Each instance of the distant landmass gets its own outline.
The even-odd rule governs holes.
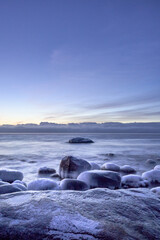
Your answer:
[[[102,123],[90,122],[75,123],[61,124],[54,123],[48,122],[41,122],[40,124],[36,124],[30,123],[26,124],[8,125],[9,124],[0,125],[0,133],[160,133],[160,122],[153,122],[145,123],[139,122],[131,123],[109,122]]]

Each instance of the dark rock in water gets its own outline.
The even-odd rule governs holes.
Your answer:
[[[120,167],[116,164],[110,163],[107,163],[103,164],[101,168],[102,170],[106,170],[118,172],[120,171]]]
[[[77,177],[80,173],[91,169],[91,165],[85,160],[76,158],[72,156],[65,156],[61,161],[59,169],[59,174],[62,179],[65,178],[71,178],[76,179]]]
[[[75,191],[60,191],[26,192],[21,192],[12,194],[2,195],[0,197],[0,240],[12,240],[19,239],[24,240],[33,239],[40,240],[44,239],[49,240],[102,240],[158,240],[160,236],[160,226],[159,222],[160,216],[160,200],[157,195],[148,189],[118,190],[115,191],[107,189],[96,189],[81,192]]]
[[[120,167],[120,171],[124,173],[130,174],[131,173],[135,173],[136,171],[134,168],[128,165],[123,165],[125,166]]]
[[[60,189],[65,190],[73,190],[84,191],[89,189],[88,185],[84,182],[79,180],[73,179],[65,179],[61,181],[60,184]]]
[[[56,173],[56,170],[52,168],[46,167],[41,167],[38,172],[40,174],[51,174]]]
[[[150,164],[156,164],[156,161],[152,159],[149,159],[145,161],[147,162],[145,163]]]
[[[1,185],[0,188],[0,194],[4,194],[9,193],[18,192],[22,190],[17,186],[12,185],[8,183],[9,184]]]
[[[11,183],[15,181],[16,180],[18,180],[22,181],[23,177],[23,173],[19,171],[10,169],[11,170],[7,169],[2,170],[4,169],[0,170],[0,179],[3,181]]]
[[[94,143],[91,139],[87,138],[77,137],[75,138],[73,138],[69,140],[69,143]]]
[[[90,170],[92,171],[87,171],[80,174],[77,179],[85,182],[91,188],[103,188],[118,189],[120,186],[121,182],[121,178],[119,174],[115,172],[110,171],[96,170]]]

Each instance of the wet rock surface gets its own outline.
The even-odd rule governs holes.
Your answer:
[[[159,222],[160,216],[160,200],[157,195],[148,189],[117,190],[115,191],[107,189],[93,189],[85,192],[71,191],[65,191],[21,192],[2,195],[0,197],[0,240],[12,240],[19,239],[23,240],[34,239],[38,240],[42,239],[51,240],[49,239],[70,240],[94,240],[98,239],[113,240],[131,240],[140,239],[142,240],[159,239],[160,233],[160,226]]]

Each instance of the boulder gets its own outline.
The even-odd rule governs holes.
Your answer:
[[[160,170],[152,170],[145,172],[142,174],[142,178],[146,180],[150,183],[158,183],[159,185],[160,181]]]
[[[121,179],[120,175],[118,173],[110,171],[96,170],[92,170],[90,171],[86,171],[80,174],[77,179],[83,181],[91,188],[103,188],[118,189],[120,187]]]
[[[0,194],[5,194],[10,193],[22,191],[21,190],[18,186],[15,186],[11,184],[7,183],[8,184],[2,185],[0,187]]]
[[[19,180],[22,181],[23,177],[23,173],[19,171],[10,169],[0,169],[0,179],[3,179],[1,180],[7,182],[11,183],[15,181],[15,180]]]
[[[16,180],[12,183],[18,183],[25,186],[26,188],[27,186],[27,185],[24,181]]]
[[[59,189],[59,187],[57,183],[57,182],[54,181],[49,179],[48,179],[43,178],[39,179],[32,181],[28,184],[28,190],[55,190]]]
[[[121,167],[120,166],[120,171],[124,173],[130,174],[131,173],[135,173],[136,171],[134,168],[129,165],[125,165]]]
[[[149,240],[153,239],[158,240],[160,235],[160,226],[159,222],[160,216],[160,200],[157,195],[152,192],[148,189],[132,189],[126,190],[122,189],[114,191],[107,189],[95,189],[81,192],[77,191],[49,191],[37,192],[31,191],[0,195],[0,240],[12,240],[19,239],[24,240],[33,239],[40,240],[44,239],[49,240],[81,240]]]
[[[122,187],[125,188],[132,188],[147,187],[148,185],[148,181],[143,179],[141,176],[130,174],[131,175],[126,175],[122,177],[121,182]]]
[[[120,171],[120,167],[118,165],[111,163],[107,163],[103,164],[101,168],[102,170],[106,170],[118,172]]]
[[[65,190],[73,190],[84,191],[89,189],[88,185],[84,182],[76,179],[63,179],[60,183],[60,189]]]
[[[23,191],[26,191],[27,189],[27,187],[22,184],[18,183],[12,183],[11,185],[18,188]]]
[[[94,143],[91,139],[87,138],[77,137],[75,138],[73,138],[69,140],[69,143]]]
[[[77,177],[81,172],[86,171],[91,169],[91,165],[85,160],[81,159],[71,156],[66,156],[61,160],[59,170],[59,174],[62,179],[65,178],[71,178],[76,179]]]
[[[156,164],[156,161],[152,159],[147,159],[146,162],[148,164]]]
[[[45,167],[41,167],[38,172],[40,174],[52,174],[56,173],[56,170],[53,168]]]

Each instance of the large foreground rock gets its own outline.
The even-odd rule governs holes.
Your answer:
[[[13,240],[17,239],[26,240],[30,239],[43,240],[74,240],[128,240],[156,240],[160,239],[160,200],[157,195],[148,189],[119,190],[95,189],[84,192],[66,191],[22,192],[3,195],[0,196],[0,240]]]
[[[59,168],[59,174],[62,179],[65,178],[71,178],[76,179],[80,173],[91,169],[91,164],[85,160],[81,159],[71,156],[66,156],[61,160]]]

